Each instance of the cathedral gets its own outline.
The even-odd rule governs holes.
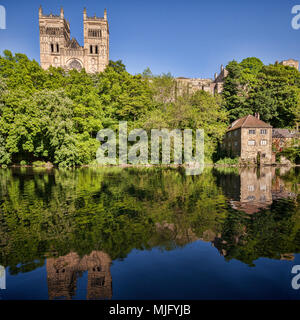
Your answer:
[[[70,37],[70,23],[65,19],[63,7],[61,8],[60,15],[53,15],[52,13],[48,15],[44,14],[41,6],[39,12],[40,46],[40,61],[42,69],[47,69],[51,66],[56,67],[61,67],[66,70],[75,69],[80,70],[84,68],[88,73],[95,73],[104,71],[109,62],[109,29],[106,8],[104,12],[104,17],[100,18],[96,16],[88,18],[86,9],[84,9],[83,16],[84,46],[80,46],[76,39]]]

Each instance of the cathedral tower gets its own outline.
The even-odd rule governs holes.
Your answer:
[[[84,23],[84,47],[86,54],[86,59],[87,71],[91,72],[95,72],[95,70],[103,71],[109,62],[109,28],[107,18],[107,12],[105,8],[103,19],[95,16],[93,17],[88,17],[87,14],[86,9],[84,9],[83,19]]]
[[[109,30],[106,9],[103,18],[95,17],[88,17],[85,8],[83,13],[84,36],[84,47],[80,46],[76,39],[70,37],[70,23],[65,19],[63,7],[61,8],[60,15],[52,15],[54,14],[44,15],[42,8],[40,6],[39,13],[40,43],[40,60],[42,69],[47,69],[51,66],[57,67],[61,67],[67,70],[74,69],[81,70],[83,67],[88,73],[103,72],[109,61]]]

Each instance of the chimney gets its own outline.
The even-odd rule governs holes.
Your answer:
[[[255,117],[259,120],[260,120],[260,114],[259,113],[255,113]]]
[[[105,9],[104,12],[104,20],[107,20],[107,9]]]

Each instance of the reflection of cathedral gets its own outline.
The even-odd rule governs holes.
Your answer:
[[[88,271],[87,299],[112,299],[112,280],[110,272],[111,259],[106,253],[98,251],[94,251],[89,255],[87,255],[82,258],[79,257],[77,253],[72,252],[65,256],[57,258],[51,258],[47,260],[47,276],[49,299],[71,299],[75,295],[77,278],[83,272]]]

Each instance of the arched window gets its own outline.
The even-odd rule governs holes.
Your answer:
[[[54,50],[54,46],[55,45],[51,44],[51,51],[53,54]]]
[[[96,44],[95,49],[95,53],[98,54],[98,46]]]
[[[59,54],[59,44],[56,44],[56,50]]]
[[[90,45],[90,54],[93,54],[93,47],[94,46]]]

